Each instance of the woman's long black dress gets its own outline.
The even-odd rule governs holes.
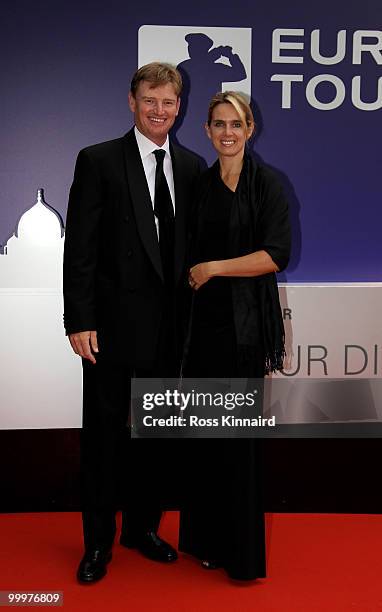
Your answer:
[[[188,493],[185,504],[181,511],[179,549],[198,558],[218,561],[231,578],[247,580],[265,576],[265,549],[264,516],[262,508],[261,474],[259,440],[249,439],[204,439],[189,440],[185,476]],[[237,346],[235,334],[230,278],[226,277],[213,277],[195,293],[190,347],[185,375],[189,377],[241,377],[237,362]],[[196,263],[228,258],[230,208],[234,205],[234,193],[224,184],[217,170],[214,176],[212,188],[203,213],[203,223],[196,248]],[[262,350],[259,345],[258,363],[254,368],[255,376],[262,378],[264,374]]]

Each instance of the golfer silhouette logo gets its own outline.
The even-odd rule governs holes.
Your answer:
[[[187,130],[187,139],[189,143],[190,127],[194,133],[193,140],[197,148],[205,138],[204,127],[209,102],[213,95],[222,90],[225,82],[238,82],[247,78],[246,70],[238,54],[234,53],[232,47],[227,45],[214,46],[214,41],[204,33],[188,33],[185,37],[188,47],[189,58],[179,63],[177,67],[182,76],[183,84],[182,102],[183,106],[181,114],[182,123],[177,133],[178,140],[183,141],[183,132]]]
[[[190,33],[185,36],[188,47],[189,59],[179,63],[177,67],[185,78],[185,84],[189,81],[190,91],[196,88],[200,94],[202,85],[207,87],[207,91],[203,90],[203,92],[209,100],[216,92],[221,91],[223,82],[235,82],[240,81],[246,78],[246,70],[239,56],[234,53],[231,46],[224,46],[220,45],[215,47],[212,39],[204,33]],[[217,61],[224,57],[229,63]]]
[[[177,66],[182,76],[183,82],[180,111],[171,134],[181,145],[203,154],[209,164],[214,160],[215,153],[208,144],[204,128],[210,99],[219,91],[232,90],[240,91],[250,97],[251,91],[252,28],[239,28],[223,27],[144,25],[139,28],[138,43],[138,57],[139,65],[158,60],[169,62]]]

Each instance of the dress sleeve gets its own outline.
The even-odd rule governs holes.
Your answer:
[[[258,248],[267,252],[278,267],[280,272],[287,267],[289,261],[291,244],[291,235],[288,208],[288,203],[281,185],[274,172],[267,168],[263,167],[258,169],[258,182],[259,212],[257,223]]]

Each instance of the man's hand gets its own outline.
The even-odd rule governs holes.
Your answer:
[[[97,331],[84,331],[76,333],[69,334],[69,340],[71,345],[74,352],[80,356],[91,361],[91,363],[95,364],[96,360],[93,353],[98,353],[97,335]]]

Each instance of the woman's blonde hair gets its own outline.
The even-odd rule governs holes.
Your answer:
[[[244,96],[237,92],[233,91],[226,91],[224,92],[218,92],[211,100],[209,105],[207,123],[209,127],[211,123],[213,111],[219,104],[228,103],[234,107],[241,119],[246,124],[248,128],[251,127],[255,130],[256,126],[251,108]]]

